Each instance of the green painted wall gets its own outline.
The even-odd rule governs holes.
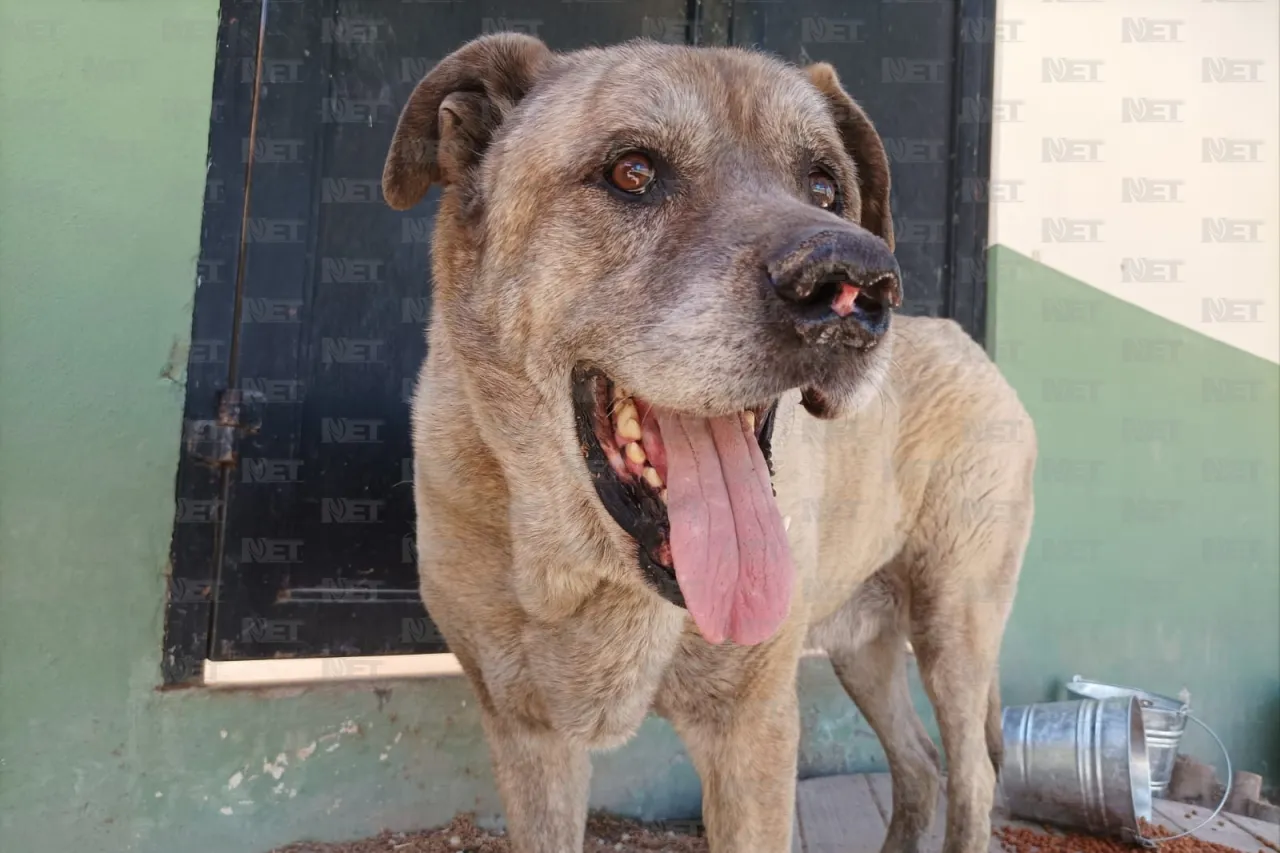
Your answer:
[[[157,691],[165,561],[169,543],[183,386],[168,377],[182,361],[189,331],[207,139],[216,0],[3,0],[0,4],[0,523],[0,850],[16,853],[74,850],[255,853],[301,837],[345,838],[442,822],[459,808],[492,815],[497,807],[474,707],[461,680],[227,693]],[[1000,252],[997,266],[1000,357],[1041,424],[1046,456],[1103,461],[1095,482],[1042,477],[1037,534],[1005,653],[1006,692],[1011,702],[1045,697],[1055,680],[1077,670],[1176,691],[1185,681],[1205,714],[1242,754],[1249,737],[1276,731],[1278,628],[1275,369],[1168,328],[1131,307],[1101,301],[1093,324],[1045,324],[1043,299],[1094,299],[1094,292]],[[668,726],[653,719],[627,748],[598,758],[593,800],[601,807],[655,818],[696,813],[697,781]],[[821,661],[802,667],[805,726],[801,765],[810,775],[882,766],[880,749]],[[1178,445],[1126,444],[1111,421],[1136,406],[1184,423]],[[1208,368],[1259,380],[1264,403],[1202,405],[1199,375]],[[1107,381],[1101,403],[1073,406],[1041,399],[1043,381],[1068,367]],[[1149,337],[1184,335],[1177,365],[1124,365],[1115,347],[1141,327]],[[1212,448],[1263,465],[1256,482],[1205,483],[1198,460]],[[1184,502],[1176,520],[1152,521],[1153,504],[1137,504],[1126,517],[1123,497],[1160,497],[1172,488]],[[1236,543],[1214,546],[1233,560],[1202,560],[1201,527]],[[1275,770],[1275,741],[1243,764]],[[1064,560],[1092,536],[1102,543],[1087,559]]]
[[[1191,694],[1193,711],[1222,735],[1236,765],[1276,779],[1280,758],[1280,368],[1071,279],[1002,246],[991,255],[994,353],[1037,424],[1040,446],[1035,527],[1003,652],[1004,700],[1011,704],[1037,700],[1073,674],[1175,695],[1184,686]],[[1189,732],[1185,745],[1207,759],[1213,758],[1212,740]]]

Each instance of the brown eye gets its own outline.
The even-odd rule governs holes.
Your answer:
[[[835,181],[826,171],[819,169],[815,169],[808,174],[810,198],[815,204],[824,209],[830,210],[834,209],[838,200],[838,189]]]
[[[655,171],[651,160],[644,154],[637,152],[631,152],[623,155],[613,163],[608,172],[608,180],[614,187],[625,192],[638,195],[646,191],[655,177]]]

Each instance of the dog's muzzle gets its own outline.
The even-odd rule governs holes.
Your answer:
[[[847,335],[865,344],[872,344],[887,332],[891,311],[900,307],[902,300],[901,272],[893,254],[885,242],[863,229],[809,229],[786,236],[764,261],[765,272],[772,291],[803,337],[817,342]]]

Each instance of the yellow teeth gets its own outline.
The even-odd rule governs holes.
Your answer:
[[[646,467],[643,474],[645,482],[654,489],[662,490],[664,485],[660,475],[653,467]]]
[[[643,434],[638,420],[634,419],[623,420],[619,419],[617,426],[617,435],[621,440],[629,442],[636,442],[641,440]]]
[[[744,412],[744,420],[749,430],[755,430],[756,417],[754,412],[749,410]]]
[[[626,445],[625,450],[627,459],[636,464],[643,464],[647,462],[647,458],[641,445],[637,441],[633,441]]]
[[[618,437],[622,440],[630,442],[639,441],[642,437],[642,432],[636,407],[630,400],[625,400],[618,403],[615,410],[616,428]]]

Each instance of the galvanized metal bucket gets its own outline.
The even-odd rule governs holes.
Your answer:
[[[1126,694],[1004,708],[1002,719],[1004,750],[1001,783],[1008,808],[1013,817],[1052,823],[1096,833],[1114,835],[1150,848],[1194,833],[1217,817],[1230,794],[1231,758],[1216,733],[1187,710],[1185,717],[1205,729],[1223,752],[1228,782],[1217,808],[1201,824],[1176,835],[1158,839],[1142,835],[1141,820],[1151,820],[1153,800],[1142,703],[1136,695]]]
[[[1141,708],[1150,773],[1150,785],[1153,798],[1161,798],[1167,792],[1179,747],[1187,723],[1188,705],[1173,698],[1137,689],[1087,680],[1076,674],[1065,686],[1067,693],[1078,698],[1100,699],[1131,695],[1137,699]]]
[[[1005,707],[1002,718],[1004,759],[1001,775],[1003,791],[1010,812],[1014,817],[1052,823],[1133,840],[1141,838],[1140,819],[1151,820],[1152,800],[1142,715],[1138,701],[1132,695]]]

